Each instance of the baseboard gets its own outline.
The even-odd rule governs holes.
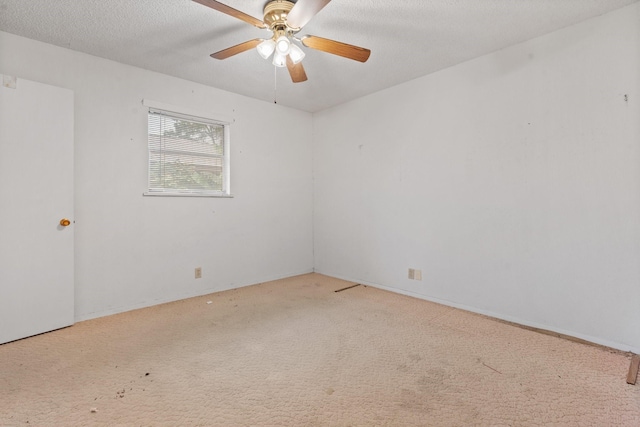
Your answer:
[[[593,345],[603,347],[610,350],[640,354],[640,348],[619,343],[600,338],[552,327],[546,325],[528,321],[510,316],[457,303],[401,289],[359,280],[349,277],[328,273],[324,273],[316,271],[316,273],[321,274],[351,282],[358,283],[387,291],[412,297],[459,309],[474,313],[483,315],[499,321],[505,322],[515,326],[580,343],[588,345]]]
[[[211,294],[258,284],[307,274],[313,273],[313,269],[306,269],[306,270],[279,275],[268,276],[239,283],[233,283],[226,285],[209,288],[193,292],[188,292],[172,295],[165,298],[160,298],[117,307],[106,310],[92,312],[77,316],[74,320],[76,323],[97,318],[103,317],[158,305]]]

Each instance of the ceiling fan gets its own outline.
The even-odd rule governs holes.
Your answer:
[[[293,82],[297,83],[307,81],[307,75],[301,62],[306,54],[293,41],[299,42],[306,47],[340,56],[361,62],[366,62],[370,56],[371,50],[332,40],[310,35],[306,35],[299,39],[295,35],[324,7],[332,0],[299,0],[295,3],[287,0],[272,0],[265,5],[263,22],[260,20],[215,0],[193,0],[196,2],[260,28],[270,30],[273,35],[268,39],[254,39],[211,54],[213,58],[222,60],[257,47],[258,53],[266,60],[273,54],[273,64],[277,67],[287,67]]]

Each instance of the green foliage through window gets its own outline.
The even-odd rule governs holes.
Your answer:
[[[149,165],[149,192],[182,192],[205,193],[222,193],[226,191],[225,184],[226,165],[225,158],[225,125],[154,110],[150,110],[148,119]]]

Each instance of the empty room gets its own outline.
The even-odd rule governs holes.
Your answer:
[[[0,0],[0,426],[640,426],[640,389],[637,382],[640,348],[640,0],[273,0],[56,0]]]

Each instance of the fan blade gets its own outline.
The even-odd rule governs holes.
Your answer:
[[[226,5],[214,0],[192,0],[198,3],[241,20],[262,29],[269,28],[264,22],[260,20]]]
[[[303,82],[307,80],[306,73],[303,66],[301,62],[294,64],[290,57],[287,55],[286,64],[293,82],[296,83]]]
[[[302,43],[307,47],[351,59],[361,62],[366,62],[371,54],[371,50],[319,37],[309,35],[302,38]]]
[[[323,8],[332,0],[298,0],[287,16],[286,20],[289,27],[294,28],[301,28],[305,25]]]
[[[226,59],[237,54],[241,53],[254,48],[264,40],[261,39],[255,39],[231,47],[209,55],[213,58],[221,60]]]

